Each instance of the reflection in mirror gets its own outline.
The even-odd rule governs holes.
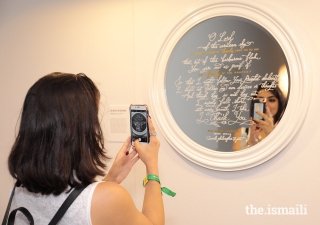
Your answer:
[[[278,124],[283,114],[287,104],[287,99],[278,84],[271,88],[272,84],[269,82],[266,83],[259,83],[257,91],[257,97],[252,99],[250,106],[250,124],[249,128],[243,127],[238,129],[235,134],[235,137],[246,137],[245,145],[239,145],[240,142],[234,141],[233,150],[240,150],[257,144],[258,143],[273,131]],[[267,86],[263,85],[266,84]]]
[[[231,16],[221,16],[208,19],[192,27],[178,42],[172,52],[167,64],[165,80],[167,103],[173,118],[182,131],[193,141],[202,146],[211,150],[226,152],[242,150],[255,145],[259,143],[276,128],[284,114],[288,99],[290,85],[288,64],[284,53],[281,47],[272,35],[260,25],[250,20],[241,17]]]

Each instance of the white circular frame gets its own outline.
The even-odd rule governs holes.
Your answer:
[[[157,123],[162,133],[171,146],[183,156],[194,163],[206,168],[222,171],[234,171],[246,169],[254,167],[263,163],[270,159],[282,151],[293,138],[301,126],[307,113],[311,94],[310,87],[310,70],[308,65],[307,56],[300,41],[291,26],[281,17],[271,9],[265,5],[255,2],[247,1],[243,3],[239,1],[227,2],[210,0],[198,5],[192,10],[185,13],[178,20],[164,35],[159,46],[159,50],[153,61],[152,68],[152,76],[150,80],[149,91],[151,102],[150,106]],[[290,74],[290,91],[288,104],[284,115],[280,122],[274,131],[258,144],[247,149],[235,152],[222,152],[209,149],[202,146],[196,143],[187,136],[179,127],[172,116],[169,108],[167,102],[165,90],[165,79],[167,63],[174,48],[184,34],[196,25],[203,21],[218,16],[236,16],[245,18],[254,22],[260,25],[270,32],[278,42],[282,49],[288,62]]]

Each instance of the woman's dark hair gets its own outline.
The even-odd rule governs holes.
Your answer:
[[[273,115],[274,120],[274,124],[276,124],[278,122],[279,122],[283,115],[285,109],[287,105],[287,98],[286,98],[281,90],[277,84],[275,88],[270,82],[265,82],[258,85],[257,93],[258,93],[262,90],[270,91],[278,100],[278,110],[276,114],[277,115]],[[251,114],[253,111],[253,105],[251,101],[250,112]],[[252,114],[251,117],[253,116]],[[273,88],[270,88],[271,87]]]
[[[24,101],[21,118],[19,131],[9,156],[8,163],[10,173],[17,181],[17,185],[25,187],[28,191],[36,193],[58,195],[69,188],[68,186],[75,187],[84,184],[92,183],[97,175],[103,176],[104,172],[106,156],[105,157],[104,140],[98,117],[98,106],[100,98],[100,92],[90,78],[83,74],[73,74],[56,72],[45,76],[38,80],[29,90]]]

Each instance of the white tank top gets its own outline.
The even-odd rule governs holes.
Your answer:
[[[15,209],[19,207],[25,207],[30,212],[33,217],[35,225],[45,225],[49,224],[49,223],[64,201],[71,192],[67,193],[63,193],[57,196],[52,195],[47,195],[37,194],[29,192],[26,188],[17,187],[13,198],[10,211]],[[61,219],[58,224],[61,225],[92,225],[91,220],[90,212],[91,206],[91,202],[94,190],[99,182],[95,182],[87,186],[71,205]],[[17,211],[15,222],[15,224],[24,225],[29,225],[27,218],[21,213]]]

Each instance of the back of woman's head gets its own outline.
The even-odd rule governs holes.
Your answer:
[[[92,183],[97,175],[104,175],[103,169],[105,166],[104,141],[98,117],[98,105],[100,97],[99,91],[93,82],[85,74],[52,73],[38,80],[29,90],[26,96],[23,106],[19,131],[9,157],[9,170],[12,176],[17,179],[17,184],[25,187],[30,191],[35,193],[50,194],[59,194],[67,189],[68,185],[72,187],[87,183]]]

